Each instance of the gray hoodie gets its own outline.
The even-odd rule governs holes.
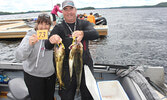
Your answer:
[[[39,77],[48,77],[52,75],[55,71],[53,64],[53,50],[49,50],[45,49],[44,44],[44,40],[39,40],[35,45],[31,46],[30,47],[29,41],[29,37],[33,35],[34,34],[36,34],[36,32],[33,28],[32,30],[29,30],[23,39],[20,44],[17,48],[15,52],[15,55],[16,59],[23,61],[23,67],[24,71],[31,75]]]

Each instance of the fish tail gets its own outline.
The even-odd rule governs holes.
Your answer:
[[[61,80],[59,84],[60,85],[59,88],[61,90],[65,88],[65,86],[63,82]]]
[[[80,92],[80,89],[77,88],[76,91],[76,95],[78,96]]]

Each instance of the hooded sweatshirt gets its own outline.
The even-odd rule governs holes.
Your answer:
[[[52,75],[55,71],[53,63],[53,50],[45,50],[44,43],[44,41],[43,40],[39,40],[36,44],[31,46],[29,43],[29,37],[33,35],[34,34],[36,34],[36,32],[33,28],[32,30],[29,30],[23,39],[20,44],[17,48],[15,52],[15,56],[17,60],[23,61],[23,68],[25,72],[31,75],[39,77],[48,77]]]
[[[56,14],[54,15],[58,16],[57,12],[59,11],[61,14],[62,12],[59,8],[59,6],[55,5],[52,11],[51,10],[51,14]]]

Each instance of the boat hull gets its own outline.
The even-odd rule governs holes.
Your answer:
[[[130,100],[147,100],[142,98],[146,98],[143,93],[139,87],[134,81],[135,80],[131,79],[128,75],[122,77],[115,73],[118,69],[125,70],[129,67],[124,66],[120,66],[116,65],[112,66],[105,65],[105,66],[94,65],[94,77],[96,81],[96,82],[109,81],[117,80],[118,81],[122,84],[121,85],[126,93]],[[3,72],[3,74],[6,74],[10,79],[19,78],[23,78],[23,71],[22,64],[20,63],[0,63],[0,68]],[[159,77],[164,76],[164,73],[162,73],[163,69],[163,67],[148,67],[146,71],[145,75],[147,75],[147,73],[152,73],[152,71]],[[0,84],[0,88],[1,92],[6,93],[11,92],[9,90],[8,84]],[[154,76],[152,77],[148,75],[144,77],[149,77],[154,81],[155,81],[161,82],[162,85],[164,82],[165,81],[160,79],[160,77],[158,81],[156,77],[155,80],[154,80]],[[55,97],[58,99],[56,100],[60,100],[60,97],[58,95],[58,86],[56,86],[55,93]],[[80,97],[76,97],[75,100],[80,100]],[[4,98],[1,100],[9,100]],[[156,72],[152,69],[156,69],[157,70]],[[157,84],[159,83],[153,82]],[[159,95],[163,96],[162,94]],[[112,89],[111,92],[113,92]]]

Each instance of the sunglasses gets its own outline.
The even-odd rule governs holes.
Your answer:
[[[41,14],[37,16],[39,17],[37,18],[48,18],[49,20],[50,16],[47,14]]]

